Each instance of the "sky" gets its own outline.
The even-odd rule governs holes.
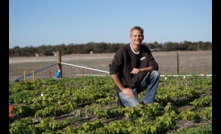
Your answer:
[[[12,48],[16,46],[23,47],[27,47],[31,46],[36,47],[43,45],[77,44],[93,42],[118,43],[130,43],[129,32],[133,26],[141,26],[144,30],[144,38],[143,42],[150,43],[156,42],[160,43],[173,42],[180,42],[187,41],[196,42],[200,41],[207,42],[207,41],[212,42],[212,0],[133,0],[9,0],[9,48]]]

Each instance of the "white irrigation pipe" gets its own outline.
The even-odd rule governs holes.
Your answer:
[[[61,64],[72,66],[82,68],[96,71],[105,73],[109,74],[109,71],[99,70],[100,69],[91,68],[83,66],[71,64],[67,63],[61,62]],[[182,77],[190,76],[194,76],[192,75],[159,75],[162,77],[167,77],[171,76],[175,77],[184,76]],[[213,75],[211,74],[207,74],[209,75],[203,74],[201,75],[195,75],[198,76],[207,76],[211,77]]]
[[[169,76],[175,77],[184,76],[182,77],[189,76],[194,76],[194,75],[165,75],[161,75],[161,77],[168,77],[166,76],[170,77]],[[198,74],[200,75],[195,75],[195,76],[207,76],[212,77],[212,74]]]
[[[61,62],[61,64],[72,66],[82,68],[96,71],[106,73],[110,74],[109,73],[109,71],[107,71],[96,69],[83,66],[76,65],[67,63]]]

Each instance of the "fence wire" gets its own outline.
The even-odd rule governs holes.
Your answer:
[[[63,78],[67,77],[71,77],[94,76],[108,76],[109,67],[108,67],[111,62],[113,58],[114,57],[111,57],[107,58],[87,58],[75,59],[66,61],[61,60],[67,65],[62,65],[62,74]],[[9,64],[9,82],[12,82],[19,78],[21,81],[24,77],[24,71],[26,71],[26,74],[29,74],[29,76],[26,76],[26,80],[31,80],[33,79],[32,74],[33,71],[41,70],[36,73],[35,74],[35,79],[40,79],[44,78],[55,77],[55,74],[57,69],[55,65],[57,61],[45,61],[43,62],[31,62],[17,63]],[[195,55],[192,53],[190,54],[182,52],[179,52],[179,73],[180,75],[203,74],[212,74],[212,55],[211,53],[205,54],[204,53]],[[177,69],[177,52],[168,52],[167,55],[160,55],[162,54],[158,52],[154,52],[153,55],[158,63],[159,65],[159,70],[161,75],[176,75],[178,74]],[[94,68],[95,70],[90,70],[85,68],[81,68],[76,66],[71,66],[71,64],[80,66],[84,66],[90,68]],[[99,70],[103,70],[105,72],[99,71],[94,71],[97,69]],[[49,66],[52,65],[54,66]]]

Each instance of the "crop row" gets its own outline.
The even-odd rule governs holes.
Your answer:
[[[198,126],[196,129],[200,131],[202,129],[197,129],[204,124],[199,122],[207,120],[206,126],[204,131],[211,131],[212,113],[212,79],[207,77],[198,77],[180,78],[169,77],[166,79],[161,79],[154,103],[147,106],[141,105],[135,108],[124,107],[120,107],[116,105],[117,98],[115,92],[113,81],[110,77],[91,77],[78,78],[54,79],[46,79],[31,81],[13,83],[9,84],[9,101],[14,107],[12,111],[14,117],[10,118],[9,131],[11,133],[93,133],[150,133],[154,134],[159,133],[179,133],[189,131],[195,131],[191,126],[184,128],[178,127],[177,123],[180,121],[191,121]],[[180,109],[185,106],[189,106],[192,107],[181,110]],[[144,92],[140,93],[140,98],[144,97]]]

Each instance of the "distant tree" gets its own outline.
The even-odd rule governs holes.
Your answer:
[[[14,56],[14,52],[13,49],[9,49],[9,57],[13,57]]]
[[[106,48],[106,44],[102,42],[103,43],[97,43],[94,47],[94,52],[97,53],[101,53],[105,51],[107,47]]]
[[[60,50],[62,55],[66,54],[89,53],[92,51],[96,53],[115,53],[120,47],[130,43],[107,43],[103,42],[97,43],[93,42],[90,42],[86,44],[74,44],[72,43],[68,45],[63,44],[55,45],[43,45],[36,47],[31,46],[29,47],[22,47],[16,46],[11,49],[9,47],[9,56],[34,56],[36,52],[37,53],[41,55],[42,54],[46,56],[54,55],[53,54],[53,52]],[[147,43],[143,42],[143,44],[148,46],[151,49],[158,49],[161,51],[175,51],[179,50],[184,51],[206,50],[212,50],[212,42],[201,42],[203,41],[196,42],[184,41],[179,43],[175,42],[169,42],[163,43],[161,44],[156,41],[152,43]]]
[[[14,56],[23,56],[21,54],[21,50],[19,46],[15,46],[13,49],[14,53]]]
[[[77,46],[76,44],[73,50],[73,53],[78,54],[79,53],[83,53],[83,44],[78,44]]]
[[[14,51],[16,49],[20,49],[20,47],[18,46],[13,47]]]
[[[94,50],[94,47],[95,45],[89,43],[89,44],[84,45],[83,50],[84,53],[91,53],[89,52]]]

